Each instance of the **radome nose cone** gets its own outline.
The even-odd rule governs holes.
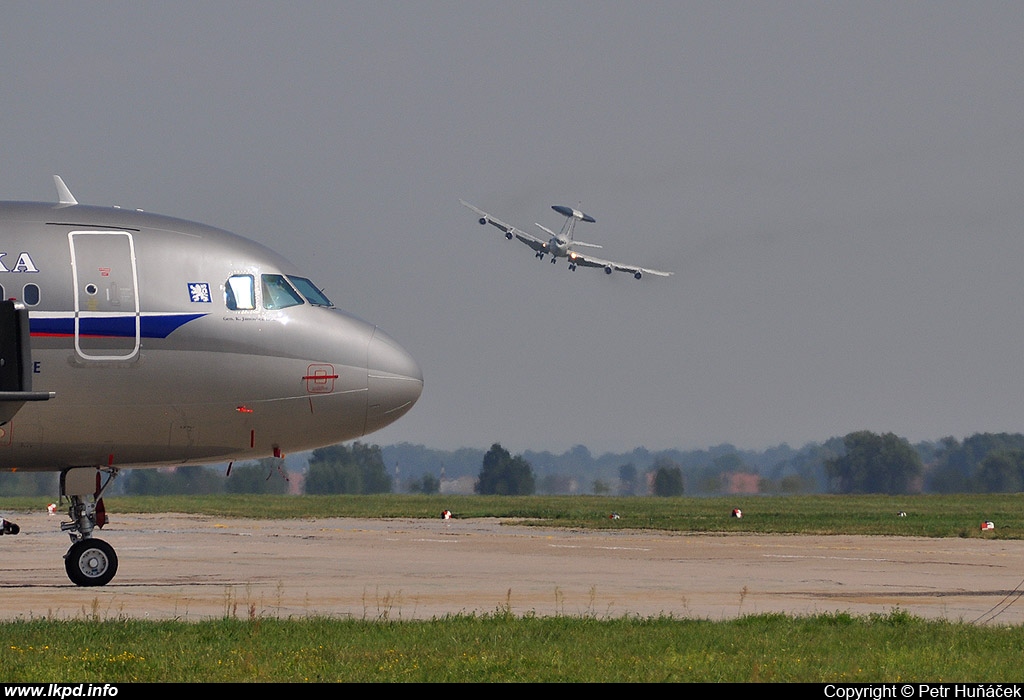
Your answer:
[[[367,368],[368,372],[368,399],[366,433],[378,430],[390,424],[410,410],[422,393],[423,383],[422,371],[414,359],[395,341],[379,329],[375,329],[368,348]]]

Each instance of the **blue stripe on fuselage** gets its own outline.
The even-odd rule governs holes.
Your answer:
[[[113,315],[109,316],[92,316],[79,318],[79,336],[135,338],[135,316]],[[165,338],[182,326],[189,322],[206,315],[201,313],[188,314],[150,315],[143,314],[140,318],[140,336],[146,338]],[[71,317],[30,317],[30,331],[32,335],[51,336],[75,336],[75,319]]]

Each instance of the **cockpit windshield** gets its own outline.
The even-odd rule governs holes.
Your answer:
[[[315,286],[309,279],[295,276],[288,276],[288,280],[294,285],[310,304],[317,306],[333,307],[334,305],[323,293],[320,289]]]
[[[307,278],[274,274],[264,274],[259,277],[262,294],[263,307],[269,310],[283,309],[308,303],[312,305],[333,308],[334,304]],[[252,310],[256,309],[255,281],[253,276],[248,274],[238,274],[230,277],[224,285],[226,306],[232,310]]]
[[[283,275],[271,274],[265,274],[261,277],[263,297],[263,305],[270,310],[280,309],[303,304],[303,299],[288,282]]]

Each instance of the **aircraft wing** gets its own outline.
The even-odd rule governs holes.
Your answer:
[[[609,274],[613,271],[621,271],[630,273],[639,279],[642,275],[671,276],[673,273],[638,266],[634,265],[610,261],[576,252],[570,255],[570,261],[578,265],[586,267],[602,268]]]
[[[505,233],[507,238],[515,237],[536,251],[547,252],[547,240],[538,237],[524,231],[504,222],[472,205],[460,199],[461,204],[478,214],[481,223],[488,223]]]
[[[569,263],[587,267],[602,268],[609,274],[614,271],[628,272],[638,279],[646,274],[658,276],[669,276],[673,273],[618,262],[610,261],[578,252],[574,250],[570,253]],[[541,238],[508,224],[480,209],[460,199],[461,204],[478,214],[480,224],[490,224],[503,232],[508,239],[515,237],[538,252],[549,252],[547,239]],[[593,244],[574,242],[575,246],[600,247]],[[546,232],[551,233],[550,231],[541,226]]]

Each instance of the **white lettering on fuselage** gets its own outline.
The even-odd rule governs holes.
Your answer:
[[[19,256],[15,265],[11,268],[7,267],[3,259],[7,254],[6,252],[0,252],[0,273],[7,272],[23,272],[34,273],[39,272],[28,252],[22,252]]]

